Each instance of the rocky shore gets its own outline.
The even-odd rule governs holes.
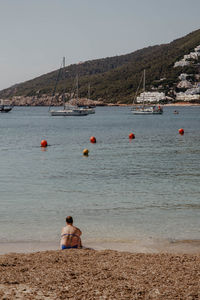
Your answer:
[[[5,101],[9,101],[9,103],[13,106],[63,106],[63,101],[62,96],[56,95],[56,96],[52,98],[51,96],[45,94],[40,97],[22,96],[14,96],[8,100],[9,99],[5,99]],[[85,98],[80,98],[79,100],[79,104],[82,105],[102,106],[106,105],[105,101],[101,100],[96,101]],[[77,103],[76,99],[71,99],[68,103],[72,105],[74,105]]]
[[[39,97],[33,96],[34,97],[28,96],[14,96],[9,99],[1,100],[7,102],[11,105],[14,106],[63,106],[63,101],[62,96],[58,95],[52,98],[51,96],[44,94],[43,95]],[[100,106],[130,106],[134,104],[113,103],[107,103],[105,99],[93,100],[85,98],[80,98],[79,101],[79,105]],[[177,102],[165,104],[162,106],[199,106],[200,104],[200,103],[193,103],[184,101],[180,102],[181,101]],[[72,105],[76,105],[77,104],[77,100],[75,99],[71,99],[68,103]]]
[[[64,250],[39,252],[30,254],[9,254],[0,256],[0,299],[88,299],[162,299],[200,299],[200,254],[195,255],[149,254],[137,254],[107,250],[102,251],[88,250],[80,250],[72,249],[70,250]]]
[[[0,103],[2,104],[16,106],[48,106],[46,107],[53,106],[63,106],[64,100],[63,101],[63,96],[59,94],[57,94],[53,97],[49,95],[45,94],[38,96],[14,96],[8,99],[0,99]],[[97,106],[136,106],[136,104],[128,104],[119,102],[115,103],[109,103],[104,99],[93,100],[86,98],[79,98],[78,103],[78,105]],[[199,106],[200,102],[199,102],[177,101],[179,102],[171,102],[164,104],[161,105],[163,106]],[[77,99],[74,98],[69,101],[65,100],[65,103],[71,105],[77,105]],[[69,95],[66,94],[65,99],[69,99]]]

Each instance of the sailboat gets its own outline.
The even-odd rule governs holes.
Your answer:
[[[79,108],[75,108],[74,106],[73,108],[67,107],[63,108],[65,109],[59,110],[54,110],[56,111],[52,110],[50,112],[52,117],[53,116],[84,116],[88,115],[88,112],[83,109]]]
[[[142,106],[137,106],[133,108],[131,110],[133,114],[138,115],[147,115],[158,114],[162,114],[163,112],[163,110],[161,106],[155,106],[157,105],[150,106],[145,105],[144,101],[145,93],[145,69],[142,78],[143,76],[143,101]],[[140,83],[137,90],[138,92],[140,85]],[[136,93],[135,99],[137,95],[137,91]]]
[[[5,100],[1,100],[0,107],[0,113],[7,113],[11,111],[12,110],[12,106],[8,102],[7,100],[3,101]]]
[[[52,116],[84,116],[88,115],[88,113],[87,111],[83,109],[78,107],[78,105],[73,106],[71,105],[66,105],[65,99],[65,95],[63,95],[63,100],[64,104],[63,109],[57,110],[50,110],[51,117]],[[61,69],[64,69],[65,67],[65,58],[63,58],[63,66],[62,64],[60,71],[59,69],[58,77],[56,81],[56,85],[54,89],[53,95],[54,97],[55,93],[56,88],[59,78],[60,72],[61,74]],[[77,76],[77,80],[76,84],[77,88],[77,104],[78,102],[78,74]]]
[[[88,112],[88,114],[94,114],[95,112],[95,108],[93,106],[89,105],[82,105],[78,104],[78,107],[83,109],[83,110]],[[90,98],[90,82],[88,85],[88,101]]]

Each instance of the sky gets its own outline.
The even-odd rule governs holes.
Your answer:
[[[63,56],[66,56],[66,65],[68,65],[84,61],[130,53],[136,50],[152,45],[168,43],[189,33],[200,28],[200,0],[86,0],[0,0],[0,35],[1,39],[0,56],[0,90],[21,82],[29,80],[59,68],[61,64]]]

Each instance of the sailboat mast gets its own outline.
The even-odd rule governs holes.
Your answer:
[[[65,79],[65,56],[63,56],[63,60],[62,65],[63,63],[62,71],[63,69],[62,75],[62,79],[66,80]],[[63,104],[64,110],[65,108],[65,91],[64,91],[62,96]]]
[[[49,107],[49,112],[50,110],[50,109],[53,99],[54,98],[57,86],[59,80],[62,75],[62,62],[59,70],[58,73],[56,80],[56,81],[53,92],[51,100],[51,103]]]
[[[88,85],[88,99],[90,99],[90,82]]]
[[[145,90],[145,68],[144,70],[144,74],[143,77],[144,75],[143,82],[143,107],[144,109],[144,104]]]
[[[77,106],[78,104],[79,91],[78,80],[78,73],[77,76]]]

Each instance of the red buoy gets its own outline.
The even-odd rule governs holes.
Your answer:
[[[96,143],[96,139],[93,135],[91,138],[90,136],[90,142],[92,143]]]
[[[129,139],[135,139],[135,135],[132,133],[129,134]]]
[[[179,134],[182,135],[184,134],[184,129],[182,128],[180,129],[179,130]]]
[[[42,140],[41,143],[41,147],[47,147],[47,145],[48,145],[46,140]]]

